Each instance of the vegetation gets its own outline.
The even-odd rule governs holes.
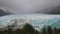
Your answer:
[[[17,30],[13,31],[11,27],[12,26],[8,26],[8,30],[2,31],[0,31],[0,34],[34,34],[38,34],[38,31],[33,28],[30,24],[28,24],[24,25],[24,27],[22,29],[18,28]],[[3,32],[4,32],[5,33],[3,33]]]
[[[49,25],[47,28],[47,34],[53,34],[53,31],[51,27]]]
[[[43,31],[39,33],[46,34],[60,34],[60,28],[57,29],[56,26],[53,30],[49,25],[46,30],[45,26],[42,30]]]
[[[45,27],[42,28],[42,31],[39,32],[33,28],[33,26],[29,24],[25,24],[27,25],[23,25],[25,26],[21,29],[19,28],[13,31],[10,26],[8,26],[8,30],[0,31],[0,34],[60,34],[60,28],[57,29],[56,26],[53,30],[49,25],[47,28]]]
[[[44,26],[42,29],[42,34],[46,34],[46,28]]]

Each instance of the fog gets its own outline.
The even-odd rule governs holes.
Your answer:
[[[12,12],[17,14],[20,13],[37,13],[39,10],[39,13],[43,13],[48,12],[50,11],[45,11],[45,9],[49,10],[49,9],[57,6],[60,5],[60,0],[0,0],[0,8],[7,10],[13,11]]]

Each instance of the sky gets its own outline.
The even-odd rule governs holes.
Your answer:
[[[45,13],[50,11],[45,11],[45,9],[50,10],[50,9],[59,5],[60,5],[60,0],[0,0],[0,8],[5,10],[9,10],[14,13],[19,14],[23,13],[22,14],[26,13],[30,14],[28,13],[35,13],[39,12],[40,13]]]

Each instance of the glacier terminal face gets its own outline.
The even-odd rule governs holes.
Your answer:
[[[16,25],[16,29],[17,28],[21,27],[19,28],[23,27],[24,24],[28,23],[32,25],[36,30],[40,30],[45,26],[50,25],[53,29],[55,27],[60,28],[60,15],[54,15],[42,14],[35,14],[29,15],[31,14],[27,15],[28,14],[24,15],[9,15],[1,17],[0,18],[0,28],[8,27],[6,26],[9,25]],[[17,21],[17,23],[13,23],[15,22],[16,19]]]

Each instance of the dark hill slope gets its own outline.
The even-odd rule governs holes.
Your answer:
[[[14,14],[8,11],[5,11],[1,9],[0,10],[0,16],[3,16],[12,14]]]

